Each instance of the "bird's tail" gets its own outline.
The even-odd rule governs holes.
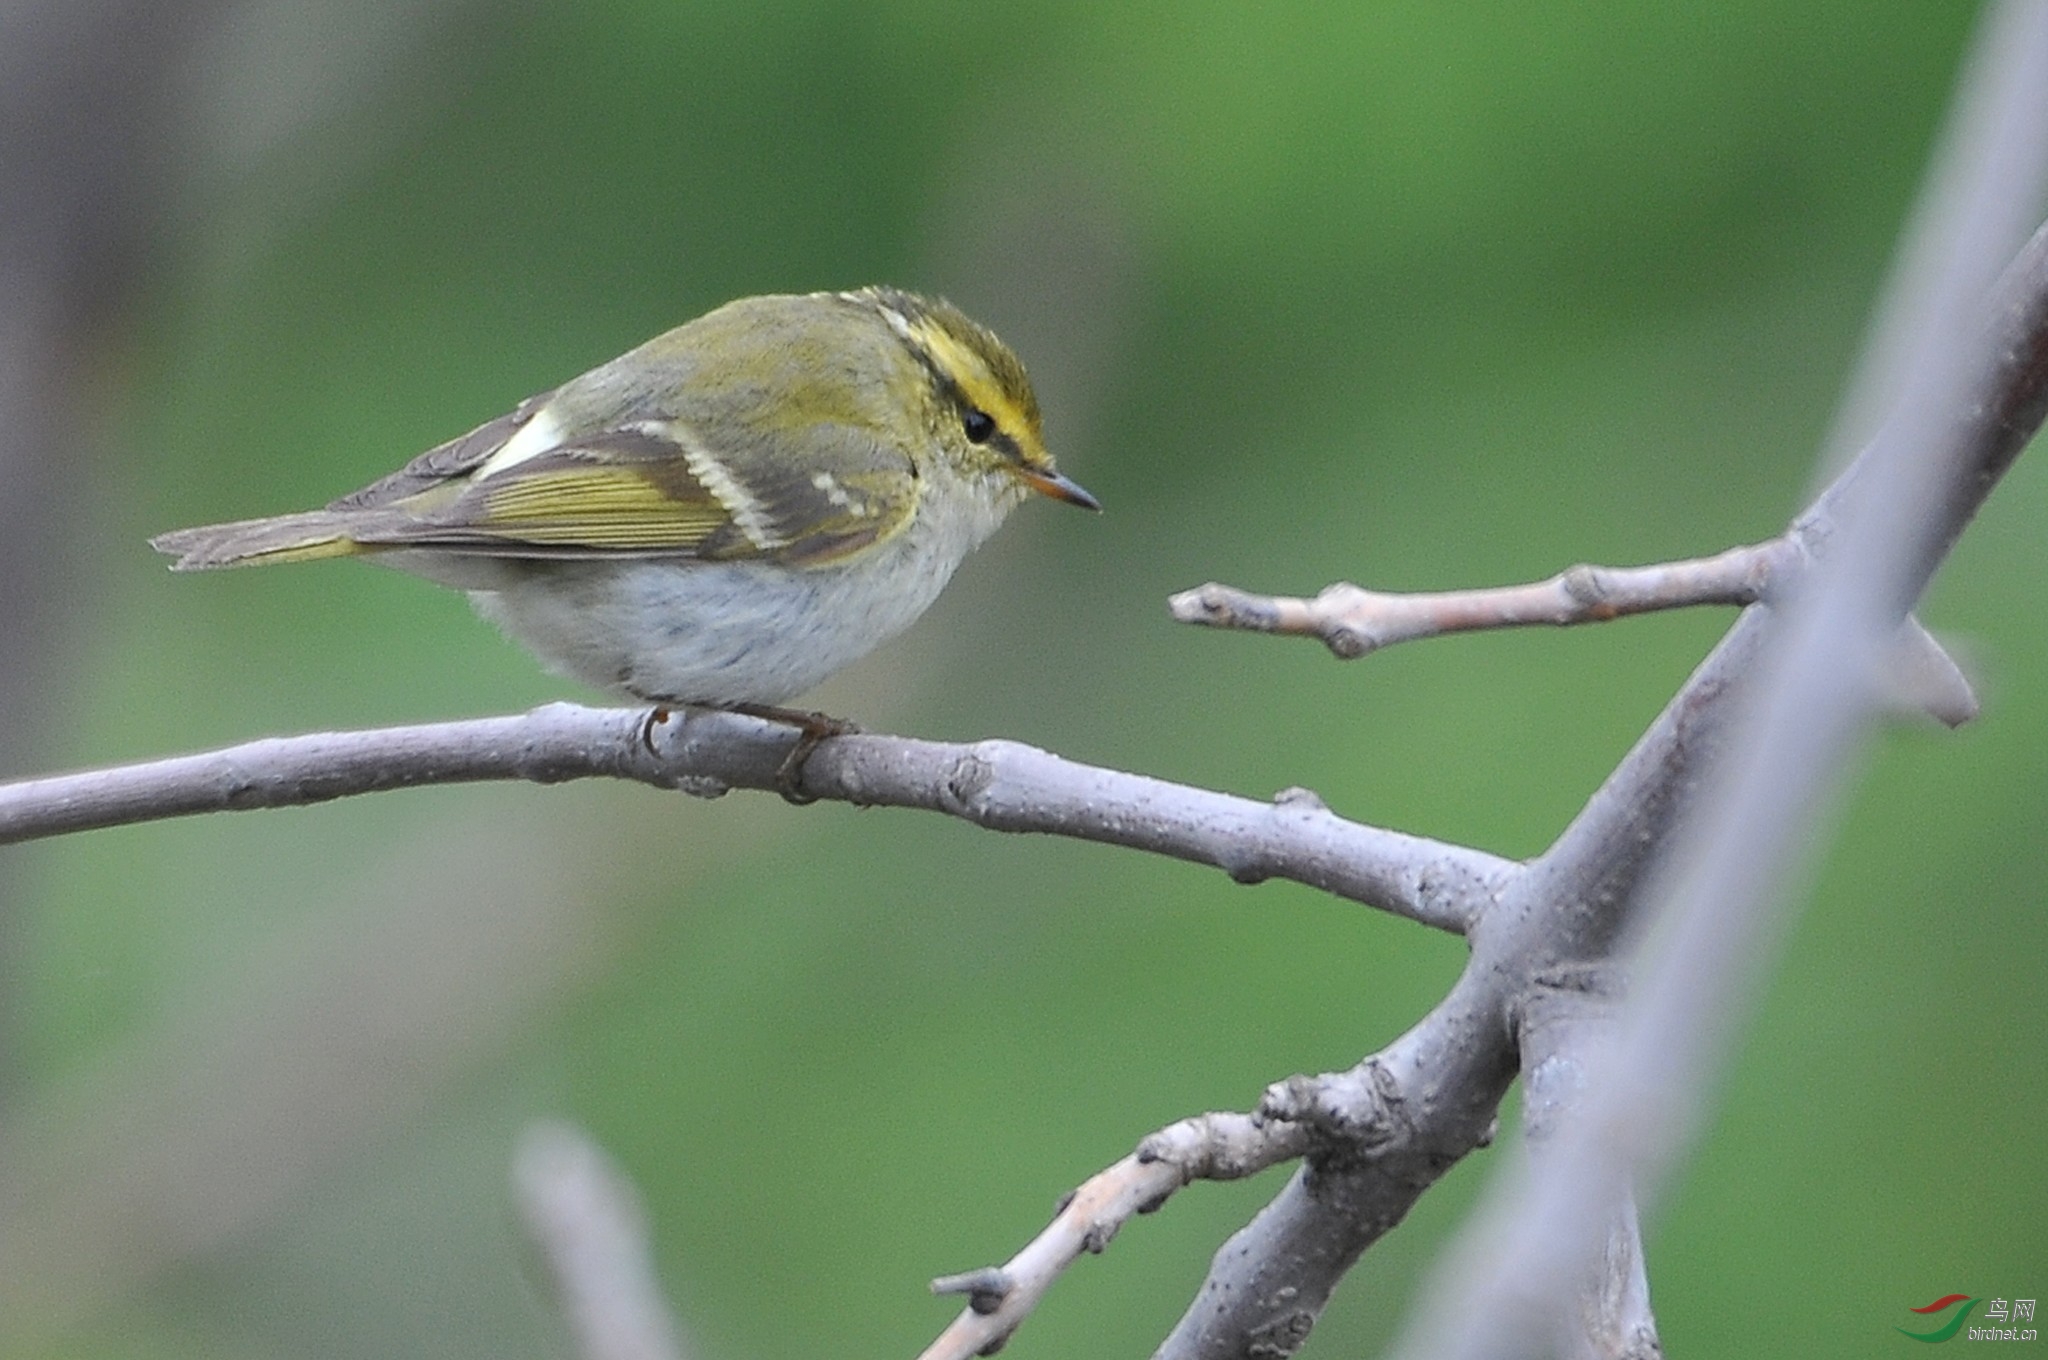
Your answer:
[[[357,555],[366,549],[348,534],[348,517],[329,510],[317,510],[292,515],[217,524],[173,531],[151,538],[151,547],[175,558],[171,569],[181,571],[314,560]]]

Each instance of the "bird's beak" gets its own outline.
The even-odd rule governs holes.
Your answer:
[[[1100,511],[1102,507],[1097,499],[1077,483],[1054,471],[1042,471],[1022,466],[1012,468],[1018,479],[1033,490],[1048,497],[1091,510]]]

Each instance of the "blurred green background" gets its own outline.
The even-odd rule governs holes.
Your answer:
[[[1302,593],[1339,578],[1409,590],[1536,578],[1575,561],[1651,561],[1770,536],[1797,506],[1945,104],[1973,16],[1963,7],[1808,3],[1313,6],[857,3],[410,4],[217,6],[173,102],[185,120],[143,286],[97,350],[74,550],[46,563],[68,627],[35,723],[37,769],[120,761],[274,733],[496,713],[582,693],[546,675],[443,590],[354,564],[173,579],[143,541],[163,528],[317,505],[534,392],[734,295],[888,282],[945,293],[1010,339],[1035,371],[1055,453],[1109,513],[1026,507],[915,631],[816,696],[867,727],[957,740],[1003,734],[1088,760],[1258,796],[1306,783],[1345,815],[1523,856],[1542,850],[1729,621],[1719,612],[1423,644],[1345,666],[1312,645],[1178,628],[1163,599],[1204,579]],[[700,1356],[912,1355],[952,1316],[926,1279],[1004,1258],[1041,1225],[1056,1196],[1159,1125],[1204,1108],[1247,1108],[1269,1080],[1351,1064],[1416,1020],[1457,974],[1459,943],[1286,884],[1240,889],[1215,872],[1086,845],[989,835],[936,817],[585,785],[449,789],[99,833],[5,852],[10,925],[0,1354],[74,1357],[551,1357],[566,1344],[523,1259],[505,1185],[515,1135],[538,1114],[580,1120],[641,1186],[668,1289]],[[1883,1354],[1929,1298],[2048,1292],[2044,1039],[2048,774],[2048,467],[2023,459],[1941,577],[1923,615],[1976,658],[1988,712],[1959,735],[1902,725],[1877,743],[1695,1160],[1650,1230],[1652,1289],[1674,1355]],[[1280,1187],[1196,1186],[1075,1270],[1013,1344],[1017,1356],[1145,1355],[1182,1311],[1218,1242]],[[1457,1170],[1346,1283],[1309,1353],[1372,1353],[1497,1160],[1484,1152]]]

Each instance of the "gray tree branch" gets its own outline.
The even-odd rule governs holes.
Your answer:
[[[1598,1065],[1588,1098],[1528,1175],[1503,1177],[1463,1234],[1399,1353],[1442,1360],[1536,1354],[1560,1303],[1597,1254],[1614,1218],[1651,1195],[1691,1138],[1765,960],[1792,909],[1788,884],[1806,864],[1816,821],[1831,804],[1879,706],[1886,641],[2048,409],[2048,226],[2038,230],[1994,289],[1988,326],[1981,301],[1992,271],[2048,190],[2048,6],[2033,0],[1986,11],[1940,176],[1947,236],[1920,256],[1934,282],[1905,292],[1922,297],[1926,315],[1892,419],[1796,531],[1827,548],[1814,574],[1762,630],[1756,663],[1715,714],[1725,756],[1693,772],[1693,810],[1637,872],[1624,897],[1625,953],[1647,957],[1608,1062]],[[1650,921],[1669,922],[1644,949]]]
[[[1066,1269],[1083,1255],[1101,1253],[1129,1218],[1158,1210],[1176,1191],[1196,1180],[1231,1180],[1248,1176],[1303,1155],[1313,1143],[1316,1133],[1306,1121],[1266,1118],[1261,1114],[1211,1113],[1183,1120],[1147,1136],[1133,1153],[1088,1180],[1063,1199],[1049,1226],[1003,1265],[934,1280],[933,1293],[967,1295],[970,1304],[920,1356],[918,1360],[961,1360],[992,1353],[1008,1340]]]
[[[860,733],[823,742],[803,766],[798,785],[806,797],[940,812],[998,831],[1057,835],[1144,850],[1219,868],[1241,883],[1286,878],[1444,930],[1461,932],[1520,871],[1518,864],[1482,852],[1347,821],[1304,790],[1289,789],[1267,803],[1073,762],[1015,742],[993,740],[963,745]],[[622,778],[711,797],[733,788],[771,789],[796,734],[791,728],[743,715],[699,710],[598,709],[557,702],[518,716],[259,740],[213,752],[0,785],[0,844],[203,812],[298,806],[356,794],[445,783],[516,779],[545,783],[592,777]]]
[[[550,1121],[535,1124],[522,1135],[513,1166],[513,1191],[523,1225],[543,1264],[557,1304],[575,1338],[579,1360],[683,1360],[677,1330],[655,1277],[644,1214],[632,1185],[587,1133],[570,1124]]]
[[[1782,537],[1761,544],[1733,547],[1713,556],[1634,567],[1576,565],[1540,582],[1447,592],[1395,593],[1372,591],[1344,581],[1325,587],[1314,599],[1264,595],[1213,582],[1170,596],[1169,611],[1177,621],[1217,628],[1316,638],[1342,659],[1356,659],[1397,643],[1463,632],[1527,626],[1564,626],[1612,620],[1634,614],[1706,605],[1747,605],[1765,599],[1774,570],[1796,550]]]
[[[1541,1163],[1562,1127],[1580,1112],[1609,1046],[1621,991],[1619,970],[1604,964],[1540,975],[1518,1008],[1515,1027],[1520,1035],[1525,1146],[1531,1164]],[[1661,1360],[1663,1354],[1650,1302],[1639,1217],[1633,1198],[1625,1196],[1610,1216],[1592,1268],[1580,1279],[1576,1308],[1562,1309],[1558,1349],[1570,1360]]]
[[[1570,626],[1609,621],[1637,614],[1708,605],[1747,605],[1770,600],[1775,580],[1796,573],[1803,557],[1800,543],[1789,533],[1763,543],[1731,548],[1713,556],[1632,567],[1577,565],[1539,582],[1442,592],[1394,593],[1369,590],[1345,581],[1327,586],[1312,599],[1264,595],[1213,582],[1171,596],[1168,610],[1177,621],[1215,628],[1317,638],[1342,660],[1358,659],[1395,644],[1465,632],[1532,626]],[[1951,728],[1973,720],[1981,707],[1967,675],[1915,618],[1906,618],[1887,671],[1890,702],[1898,708],[1924,712]]]
[[[1514,1005],[1545,971],[1609,957],[1639,911],[1646,881],[1695,807],[1702,779],[1728,746],[1776,622],[1769,606],[1748,609],[1551,848],[1505,886],[1494,908],[1471,927],[1472,960],[1451,993],[1414,1029],[1365,1065],[1381,1076],[1370,1101],[1350,1113],[1377,1129],[1374,1109],[1400,1112],[1392,1134],[1364,1160],[1312,1155],[1278,1198],[1219,1250],[1201,1292],[1157,1354],[1163,1360],[1245,1356],[1288,1336],[1298,1346],[1338,1278],[1450,1164],[1489,1138],[1500,1098],[1517,1070]],[[2048,397],[2048,229],[2036,234],[1993,291],[1987,345],[1959,353],[1985,356],[1968,397],[1933,408],[1927,428],[1898,424],[1792,525],[1801,560],[1826,557],[1848,514],[1881,497],[1868,470],[1879,449],[1951,449],[1962,474],[1919,509],[1930,528],[1911,566],[1884,601],[1894,628],[1961,530],[2040,424]],[[1778,588],[1797,593],[1807,572],[1803,566]],[[2025,201],[2029,181],[2023,177],[2006,191]],[[1607,1222],[1606,1200],[1591,1208],[1594,1223]],[[1497,1328],[1475,1344],[1497,1344],[1505,1332]]]

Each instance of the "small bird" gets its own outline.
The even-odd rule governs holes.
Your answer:
[[[560,673],[646,701],[731,708],[799,723],[815,745],[819,717],[779,708],[909,625],[930,606],[958,566],[1031,491],[1094,510],[1099,502],[1057,470],[1042,441],[1040,410],[1022,364],[996,336],[948,303],[882,286],[853,291],[752,297],[730,302],[417,457],[398,471],[317,511],[178,530],[151,540],[179,571],[359,555],[468,592],[477,609]]]

